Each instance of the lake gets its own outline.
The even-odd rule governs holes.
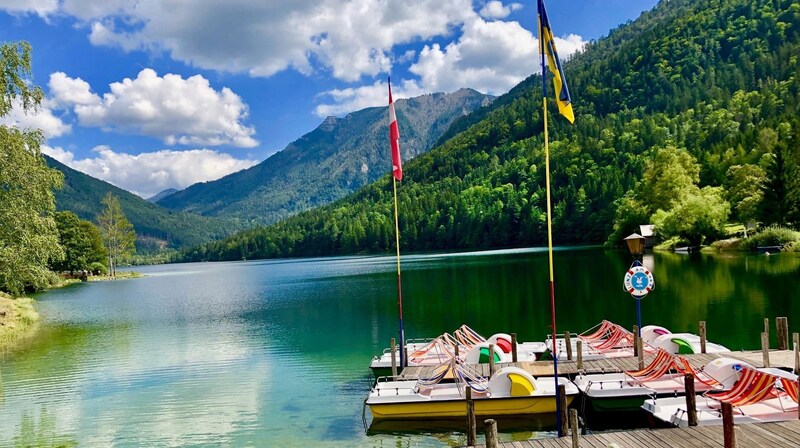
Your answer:
[[[221,446],[442,447],[466,443],[463,433],[419,430],[413,433],[382,431],[366,433],[362,423],[362,404],[373,380],[367,364],[397,333],[396,259],[382,256],[163,265],[136,268],[145,278],[80,284],[38,295],[42,329],[24,350],[0,362],[0,445],[161,446]],[[657,288],[641,302],[643,324],[659,324],[677,332],[697,332],[698,321],[707,320],[709,339],[735,349],[759,349],[764,316],[771,318],[775,345],[774,317],[789,316],[790,331],[797,331],[800,320],[800,258],[796,254],[758,255],[713,255],[657,253],[644,261],[652,265]],[[485,336],[498,332],[516,332],[521,340],[543,340],[550,331],[547,249],[527,249],[476,253],[408,255],[403,258],[404,317],[407,337],[433,337],[466,323]],[[583,331],[605,318],[632,328],[636,321],[635,301],[622,290],[622,278],[631,261],[629,254],[597,248],[558,248],[555,253],[557,318],[558,330]],[[546,436],[549,432],[516,431],[501,434],[501,441]]]

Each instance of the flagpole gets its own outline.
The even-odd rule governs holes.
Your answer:
[[[402,290],[400,258],[399,233],[399,219],[397,193],[397,180],[402,178],[402,172],[400,155],[399,150],[399,131],[394,110],[394,106],[391,91],[391,78],[388,76],[387,81],[389,92],[390,138],[390,144],[392,155],[392,173],[394,204],[395,230],[396,238],[397,278],[399,321],[400,353],[400,365],[405,368],[407,364],[405,341],[403,323]]]
[[[561,415],[561,401],[558,395],[558,361],[557,342],[555,297],[554,290],[554,274],[553,257],[552,234],[552,219],[550,179],[549,139],[548,130],[548,122],[544,42],[542,19],[542,0],[538,0],[539,26],[539,38],[541,61],[542,89],[543,99],[544,137],[545,157],[546,191],[548,242],[549,280],[550,303],[551,315],[552,341],[552,351],[554,376],[556,395],[556,423],[559,436],[563,436],[562,432]]]
[[[397,278],[398,303],[399,315],[400,354],[400,365],[404,367],[406,366],[405,351],[405,345],[403,321],[402,294],[399,241],[399,226],[397,192],[396,184],[397,182],[393,174],[392,178],[393,182],[394,204],[396,239]]]

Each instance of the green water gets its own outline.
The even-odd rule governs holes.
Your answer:
[[[361,406],[370,386],[369,360],[386,346],[397,329],[396,270],[392,256],[279,261],[170,265],[138,268],[146,278],[84,284],[39,295],[39,308],[43,318],[42,330],[24,351],[0,361],[0,445],[159,446],[269,446],[396,447],[464,445],[466,439],[460,431],[364,432]],[[406,256],[403,260],[404,313],[407,337],[435,336],[467,323],[486,337],[496,332],[516,332],[522,340],[542,340],[549,331],[547,251],[535,249],[488,253]],[[653,261],[657,289],[642,302],[643,323],[656,323],[676,331],[696,332],[698,320],[707,320],[709,339],[734,349],[759,347],[764,317],[789,316],[790,331],[798,331],[800,306],[796,304],[800,285],[800,256],[785,254],[774,256],[709,256],[656,254]],[[558,330],[581,331],[606,318],[629,327],[636,323],[635,301],[622,292],[622,276],[630,261],[627,254],[594,248],[558,249],[555,254]],[[551,434],[521,431],[501,434],[504,441]]]

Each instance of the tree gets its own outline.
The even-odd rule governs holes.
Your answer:
[[[727,198],[731,205],[736,217],[741,223],[746,224],[754,221],[758,219],[759,207],[763,197],[762,185],[766,178],[766,175],[763,169],[756,165],[746,164],[732,166],[727,170],[726,179]]]
[[[40,150],[43,138],[40,130],[22,130],[0,124],[0,289],[16,295],[22,293],[26,288],[39,289],[47,286],[49,274],[47,265],[50,260],[60,260],[63,256],[54,219],[55,205],[53,189],[61,186],[63,176],[58,171],[48,168]],[[30,84],[30,45],[24,42],[15,44],[9,43],[0,45],[0,117],[8,116],[14,104],[26,112],[34,111],[43,98],[43,90]]]
[[[110,191],[103,199],[102,204],[106,207],[97,218],[100,229],[108,254],[109,266],[109,272],[111,276],[116,276],[116,266],[119,260],[128,255],[135,253],[135,246],[136,234],[132,224],[128,221],[123,213],[118,200]]]
[[[49,267],[56,271],[71,271],[69,272],[88,270],[91,264],[97,262],[103,263],[107,256],[107,251],[104,246],[100,231],[91,222],[79,219],[74,213],[66,211],[56,213],[55,218],[59,233],[60,243],[64,250],[64,260],[54,260]]]
[[[724,229],[730,210],[730,205],[722,198],[723,192],[722,187],[705,187],[701,189],[696,189],[683,197],[679,203],[669,211],[659,210],[652,216],[651,220],[660,235],[669,237],[677,236],[695,246],[700,246],[707,238],[718,238],[724,235]]]

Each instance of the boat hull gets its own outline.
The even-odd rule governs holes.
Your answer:
[[[369,404],[373,419],[409,419],[432,418],[442,419],[464,417],[466,416],[466,404],[463,400],[455,400],[423,402]],[[517,416],[552,413],[556,413],[556,401],[554,397],[535,397],[478,398],[474,399],[475,415],[479,417],[506,416]],[[567,396],[567,404],[571,403],[575,396]]]

